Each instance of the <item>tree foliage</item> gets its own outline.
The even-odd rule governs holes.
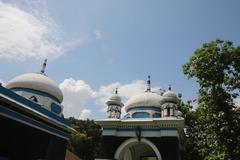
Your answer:
[[[186,122],[187,128],[186,132],[187,136],[186,148],[187,150],[186,159],[200,159],[223,160],[229,159],[234,160],[239,159],[240,155],[240,109],[236,107],[233,100],[238,97],[240,86],[240,47],[234,47],[232,42],[228,41],[216,40],[209,43],[205,43],[201,48],[196,50],[193,55],[187,63],[183,65],[183,72],[190,78],[196,78],[200,88],[198,92],[198,108],[194,111],[185,104],[182,104],[182,108],[186,110]]]
[[[88,120],[79,120],[72,118],[70,118],[71,125],[77,132],[71,135],[68,146],[69,151],[70,150],[84,160],[93,160],[98,155],[100,151],[101,139],[101,127],[98,125],[92,120],[86,119]]]

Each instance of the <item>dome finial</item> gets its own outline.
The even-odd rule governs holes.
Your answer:
[[[170,92],[171,90],[171,84],[169,84],[168,89]]]
[[[45,70],[47,63],[47,57],[44,61],[43,66],[42,64],[42,68],[40,72],[40,73],[45,75]]]
[[[151,92],[151,82],[150,75],[148,75],[147,82],[147,88],[146,92]]]
[[[115,89],[115,93],[117,96],[118,92],[118,88]]]

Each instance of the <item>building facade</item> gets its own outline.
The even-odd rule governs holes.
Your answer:
[[[107,101],[108,108],[107,111],[107,119],[98,120],[97,123],[101,125],[102,129],[103,143],[102,141],[101,156],[97,159],[133,160],[179,160],[183,159],[184,143],[184,119],[181,112],[178,110],[179,100],[175,93],[171,91],[171,87],[161,95],[151,91],[151,86],[150,75],[147,81],[147,87],[146,91],[130,98],[125,105],[122,102],[120,97],[117,92]],[[121,116],[121,110],[123,106],[126,113]]]
[[[0,137],[0,160],[64,160],[67,145],[70,134],[75,131],[69,126],[68,120],[64,118],[62,111],[63,109],[63,105],[61,105],[63,99],[63,95],[57,84],[45,74],[46,60],[40,73],[29,73],[18,76],[12,79],[5,87],[0,84],[0,122],[1,126]]]

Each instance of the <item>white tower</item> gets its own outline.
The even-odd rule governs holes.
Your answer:
[[[107,113],[107,117],[113,119],[120,119],[121,115],[121,108],[125,105],[121,102],[121,98],[118,94],[117,87],[115,93],[106,103],[108,106]]]
[[[178,116],[178,112],[177,108],[179,100],[176,95],[172,90],[171,92],[171,86],[169,85],[168,91],[166,91],[163,95],[163,97],[161,101],[162,109],[162,117],[176,117]]]

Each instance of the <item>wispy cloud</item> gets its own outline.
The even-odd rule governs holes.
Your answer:
[[[45,1],[23,1],[24,5],[21,4],[16,1],[11,1],[11,3],[5,3],[0,1],[0,59],[20,60],[37,59],[49,58],[53,59],[58,57],[72,49],[76,48],[88,43],[97,39],[101,39],[102,35],[101,30],[95,30],[94,35],[90,33],[72,40],[67,40],[63,33],[60,26],[56,22],[50,15],[47,9]]]
[[[34,12],[26,11],[22,9],[15,5],[7,3],[0,2],[0,58],[12,59],[19,60],[24,60],[29,58],[33,58],[38,59],[45,57],[57,57],[63,53],[63,49],[58,39],[59,37],[59,32],[58,27],[55,22],[48,14],[46,11],[36,10]]]
[[[96,29],[94,33],[96,38],[97,39],[101,39],[102,37],[102,32],[101,31],[97,29],[97,31]]]

